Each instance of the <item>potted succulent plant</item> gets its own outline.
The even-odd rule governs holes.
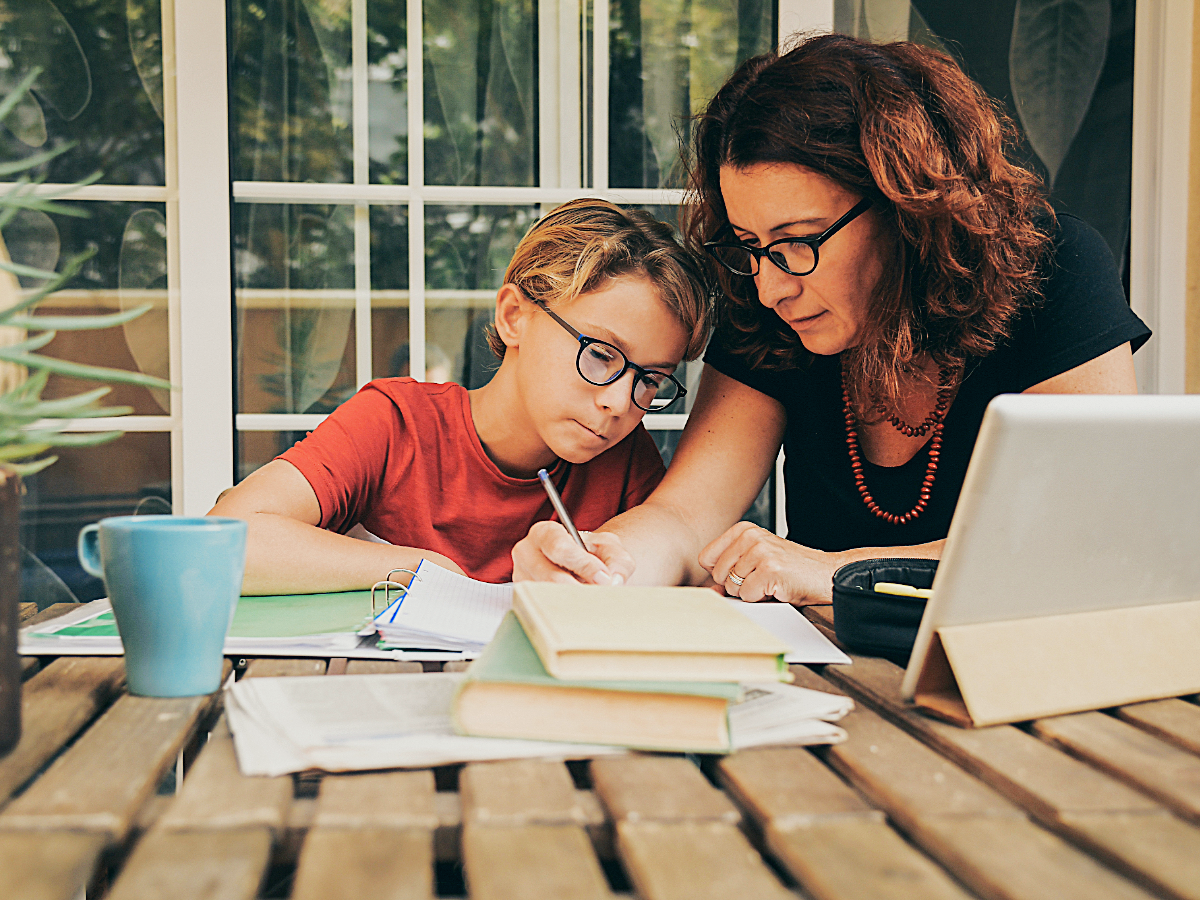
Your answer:
[[[120,437],[121,431],[66,433],[70,420],[123,415],[133,411],[128,407],[105,407],[100,402],[111,388],[103,386],[67,398],[43,399],[42,394],[52,373],[87,379],[169,389],[169,383],[144,374],[82,364],[38,354],[60,331],[108,328],[128,322],[145,312],[149,306],[114,314],[87,316],[36,316],[35,309],[43,299],[70,281],[92,254],[84,253],[69,260],[59,272],[50,272],[12,262],[0,253],[0,271],[41,283],[0,311],[0,328],[16,329],[20,339],[0,348],[0,363],[18,367],[25,377],[0,396],[0,756],[12,748],[19,740],[21,671],[17,651],[18,608],[21,582],[19,536],[20,479],[54,463],[53,447],[93,446]],[[0,194],[0,230],[23,210],[81,216],[80,209],[65,206],[35,192],[39,181],[28,176],[29,172],[70,147],[62,147],[15,161],[0,162],[0,179],[8,184]],[[40,70],[34,70],[0,104],[0,122],[6,118],[36,79]]]

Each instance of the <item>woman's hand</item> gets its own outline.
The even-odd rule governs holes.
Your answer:
[[[727,593],[750,603],[770,597],[796,605],[826,604],[831,602],[832,574],[842,563],[840,555],[816,550],[791,542],[749,522],[742,521],[736,524],[702,550],[699,556],[699,564],[710,572],[714,582],[723,586]]]
[[[618,535],[604,532],[580,532],[587,549],[581,549],[559,522],[542,521],[532,526],[527,536],[515,545],[512,551],[514,581],[545,581],[563,583],[611,584],[617,585],[627,582],[636,567],[633,558],[625,549]]]

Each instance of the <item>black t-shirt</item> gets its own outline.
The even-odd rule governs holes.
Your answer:
[[[758,371],[728,351],[717,331],[704,358],[708,365],[782,403],[788,416],[783,446],[789,539],[827,552],[862,547],[918,544],[946,537],[987,403],[1000,393],[1018,393],[1130,341],[1136,351],[1151,333],[1127,304],[1112,256],[1100,235],[1079,218],[1062,214],[1043,291],[1044,299],[1027,307],[1014,324],[1010,338],[987,357],[971,359],[945,419],[941,454],[929,504],[918,519],[906,525],[889,524],[868,510],[855,485],[846,442],[840,356],[817,357],[795,369]],[[867,486],[882,509],[902,515],[915,506],[929,459],[925,448],[899,467],[880,467],[863,458]]]

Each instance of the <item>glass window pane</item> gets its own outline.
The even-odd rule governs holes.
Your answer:
[[[237,204],[234,210],[234,233],[237,317],[236,344],[239,380],[238,413],[327,413],[355,391],[353,206]]]
[[[407,81],[407,5],[405,0],[369,0],[367,10],[367,27],[369,138],[371,183],[408,184],[407,157],[408,120]]]
[[[331,3],[320,0],[233,0],[230,9],[231,71],[231,163],[233,180],[344,182],[352,180],[352,114],[350,2]]]
[[[236,476],[238,483],[286,450],[306,437],[307,431],[285,431],[279,432],[257,431],[243,431],[237,433],[237,449]]]
[[[411,375],[409,364],[409,323],[408,208],[401,206],[377,206],[370,209],[371,235],[372,378]]]
[[[61,448],[57,451],[58,461],[41,472],[23,479],[26,494],[22,500],[21,539],[23,546],[55,574],[50,577],[26,556],[22,600],[36,601],[43,606],[61,596],[56,589],[55,576],[82,601],[104,596],[103,582],[87,575],[79,566],[76,555],[77,534],[83,526],[106,516],[171,512],[170,434],[163,432],[150,433],[128,433],[115,441],[95,447]]]
[[[494,321],[495,296],[517,244],[538,216],[538,207],[490,206],[461,207],[431,206],[426,208],[426,357],[431,380],[447,371],[449,379],[472,389],[487,383],[500,363],[486,344],[487,327]]]
[[[162,204],[81,202],[61,204],[84,213],[81,217],[23,210],[0,230],[0,255],[7,254],[11,261],[48,271],[61,271],[70,260],[88,251],[93,254],[79,273],[58,291],[39,303],[34,315],[97,315],[132,309],[148,303],[152,309],[134,321],[108,329],[81,331],[60,330],[40,354],[76,362],[144,372],[164,379],[168,377],[167,278],[166,223]],[[125,385],[114,385],[104,404],[132,406],[137,415],[160,415],[170,411],[170,392]],[[42,280],[0,272],[0,307],[11,306]],[[95,381],[52,375],[43,396],[47,398],[63,397],[97,388]],[[16,366],[0,368],[0,382],[10,387],[25,377],[24,370]],[[25,331],[0,328],[0,344],[8,345],[25,338]]]
[[[41,75],[0,127],[0,159],[13,160],[72,144],[76,147],[38,168],[49,183],[70,183],[87,178],[99,169],[102,183],[164,185],[164,148],[160,3],[155,0],[92,2],[85,0],[0,0],[0,96],[6,96],[35,66],[42,69]]]
[[[688,116],[699,113],[740,62],[774,46],[776,7],[772,0],[612,0],[610,7],[609,182],[612,187],[661,187],[682,185],[678,142],[689,138]]]
[[[536,185],[536,89],[537,77],[536,4],[531,0],[426,0],[423,6],[425,180],[429,185]]]
[[[1134,0],[1114,1],[1107,27],[1100,16],[1038,18],[1039,4],[992,4],[984,15],[955,0],[835,0],[834,30],[873,41],[910,40],[950,53],[987,94],[1002,103],[1022,135],[1015,156],[1020,163],[1044,179],[1054,208],[1083,218],[1104,236],[1122,271],[1128,268],[1132,158],[1134,28],[1136,7]],[[1064,73],[1061,79],[1045,79],[1041,74],[1048,71]]]

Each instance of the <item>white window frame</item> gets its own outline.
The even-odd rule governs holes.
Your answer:
[[[584,194],[635,204],[672,205],[682,202],[681,190],[610,190],[607,184],[608,7],[606,0],[594,2],[592,120],[585,121],[575,85],[580,85],[580,0],[541,0],[538,33],[558,36],[558,41],[542,40],[539,48],[541,185],[529,188],[428,186],[423,184],[421,2],[410,0],[408,13],[409,147],[410,186],[367,185],[366,135],[365,0],[352,1],[355,183],[338,185],[229,182],[226,13],[224,0],[163,0],[166,186],[91,185],[72,195],[79,200],[163,202],[168,226],[170,372],[176,391],[169,415],[72,422],[73,431],[120,428],[130,432],[170,432],[174,509],[183,515],[202,515],[235,477],[234,430],[311,430],[321,416],[234,414],[231,201],[355,204],[356,382],[365,384],[371,372],[368,205],[396,203],[409,206],[410,330],[413,372],[424,372],[424,207],[426,203],[554,205]],[[1140,386],[1146,393],[1184,391],[1188,148],[1191,94],[1171,87],[1191,84],[1193,4],[1140,0],[1137,12],[1135,56],[1131,287],[1133,307],[1155,331],[1155,339],[1136,356]],[[779,34],[832,28],[833,0],[779,0]],[[647,425],[661,429],[682,429],[686,415],[648,416]],[[777,512],[781,533],[784,505],[780,458],[777,468]],[[585,188],[585,149],[589,143],[595,181]],[[50,195],[63,187],[45,184],[41,190]]]

